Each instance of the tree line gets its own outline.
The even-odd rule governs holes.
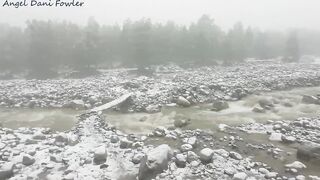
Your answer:
[[[62,67],[67,67],[81,71],[99,66],[112,67],[116,64],[124,66],[142,68],[148,65],[159,64],[171,62],[179,64],[193,63],[202,65],[213,64],[219,62],[227,64],[242,61],[246,58],[267,59],[281,56],[291,61],[297,61],[301,54],[307,54],[320,55],[320,31],[290,31],[286,32],[274,31],[263,31],[249,27],[245,27],[240,23],[236,23],[230,30],[222,30],[211,17],[204,15],[191,25],[178,25],[173,22],[168,22],[164,24],[154,23],[149,19],[143,19],[136,21],[127,20],[121,25],[99,25],[93,18],[89,18],[87,24],[82,26],[69,22],[43,21],[35,20],[27,21],[25,28],[11,26],[4,24],[0,24],[0,69],[17,72],[27,70],[35,76],[53,75]]]

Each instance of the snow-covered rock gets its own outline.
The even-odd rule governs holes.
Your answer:
[[[212,160],[212,156],[214,152],[212,149],[208,148],[203,148],[205,149],[202,149],[199,153],[200,160],[204,162],[210,162]]]
[[[158,174],[162,172],[166,169],[168,168],[168,163],[170,159],[172,156],[172,152],[171,148],[168,145],[164,144],[153,149],[149,152],[146,154],[144,158],[142,158],[139,169],[139,175],[138,173],[139,180],[149,179],[153,178]]]
[[[247,178],[247,174],[243,172],[241,172],[234,174],[234,175],[232,179],[235,180],[245,180]]]
[[[106,162],[107,158],[107,151],[105,146],[103,145],[99,147],[94,150],[94,157],[93,161],[97,164],[100,164]]]
[[[181,105],[179,106],[187,107],[191,106],[191,104],[188,100],[181,96],[179,96],[176,101],[176,104]]]
[[[282,134],[280,133],[271,133],[270,137],[269,135],[269,140],[272,141],[282,141]]]
[[[294,161],[294,162],[290,164],[286,164],[285,167],[288,168],[303,169],[307,168],[307,166],[301,162],[298,161]]]

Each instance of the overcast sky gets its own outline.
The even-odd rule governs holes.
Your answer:
[[[230,27],[235,23],[240,21],[244,24],[263,29],[271,29],[284,30],[290,28],[297,28],[320,29],[320,0],[80,0],[85,2],[84,7],[64,8],[48,7],[50,8],[38,7],[23,7],[18,9],[5,7],[0,7],[0,23],[7,23],[17,25],[22,25],[28,19],[46,19],[61,20],[66,19],[73,22],[84,24],[91,15],[100,23],[107,24],[120,23],[129,18],[135,20],[144,17],[150,18],[156,22],[164,22],[168,20],[172,20],[181,24],[187,24],[197,19],[203,14],[208,14],[215,19],[216,24],[226,29]],[[5,0],[0,0],[2,6]]]

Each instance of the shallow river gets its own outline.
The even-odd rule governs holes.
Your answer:
[[[127,133],[147,133],[152,131],[155,127],[164,126],[172,126],[174,119],[182,116],[191,119],[191,123],[188,127],[192,129],[198,128],[203,129],[215,129],[218,124],[222,123],[230,125],[234,125],[252,122],[263,122],[269,120],[292,120],[298,117],[310,117],[320,115],[320,105],[306,104],[301,103],[302,95],[314,95],[320,93],[320,87],[311,87],[309,88],[300,88],[287,91],[280,91],[263,93],[256,95],[251,95],[239,101],[229,102],[230,108],[219,112],[210,111],[210,105],[206,104],[187,108],[171,107],[163,107],[161,112],[153,114],[142,113],[124,114],[113,112],[106,112],[106,121],[114,125],[121,130]],[[5,127],[13,128],[26,127],[49,127],[55,130],[68,130],[73,127],[77,120],[77,116],[82,112],[80,111],[65,109],[8,109],[2,108],[0,111],[0,122]],[[252,108],[256,105],[259,100],[264,98],[271,99],[277,102],[276,107],[277,112],[258,113],[252,112]],[[289,101],[293,106],[288,108],[282,104]]]

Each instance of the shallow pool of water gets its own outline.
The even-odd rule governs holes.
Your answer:
[[[15,129],[22,127],[41,127],[50,128],[54,130],[60,131],[64,131],[69,130],[74,126],[77,121],[77,115],[79,115],[79,111],[72,110],[68,109],[25,109],[21,108],[17,109],[12,109],[2,108],[0,111],[0,122],[4,128],[5,127]]]

